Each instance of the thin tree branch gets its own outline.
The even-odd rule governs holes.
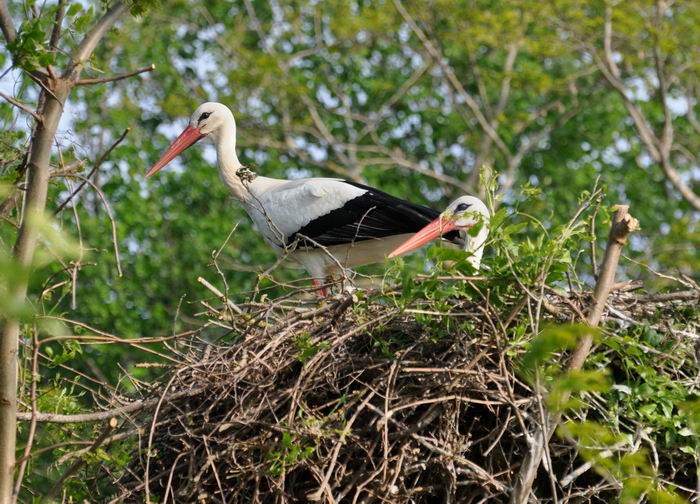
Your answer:
[[[102,202],[110,221],[111,227],[113,246],[118,275],[119,277],[123,276],[119,254],[116,226],[115,220],[107,199],[99,188],[91,181],[86,177],[76,174],[66,174],[65,177],[71,177],[80,179],[91,186]]]
[[[648,303],[657,302],[664,303],[676,300],[688,300],[700,298],[700,291],[696,290],[687,290],[683,291],[679,291],[667,293],[653,294],[647,294],[631,295],[632,299],[641,303]]]
[[[620,79],[620,71],[615,61],[612,46],[612,9],[610,6],[606,6],[605,10],[604,31],[604,48],[605,60],[611,73],[616,79]]]
[[[40,86],[45,93],[57,101],[61,102],[54,92],[43,80],[45,78],[49,75],[45,74],[41,74],[40,72],[34,71],[31,72],[25,71],[26,75],[33,80],[36,84]],[[40,94],[40,97],[37,108],[40,109],[42,108],[42,97]]]
[[[36,412],[36,421],[42,423],[82,423],[100,421],[114,417],[118,417],[130,413],[134,413],[148,410],[154,407],[161,401],[160,397],[144,400],[139,400],[127,405],[109,410],[97,412],[71,415]],[[164,398],[168,401],[197,395],[205,391],[206,387],[202,387],[173,393]],[[29,421],[32,417],[32,413],[28,412],[18,412],[17,415],[18,420],[25,421]]]
[[[91,31],[86,36],[72,55],[70,63],[62,75],[63,78],[69,78],[76,81],[84,64],[90,57],[99,42],[122,14],[128,11],[129,5],[124,2],[116,2],[109,9]]]
[[[389,99],[382,104],[374,117],[372,121],[368,122],[364,128],[358,133],[358,139],[361,139],[368,134],[370,130],[376,130],[376,122],[380,121],[389,115],[390,108],[403,97],[418,80],[423,76],[425,72],[431,68],[433,62],[426,62],[419,67],[409,78],[405,80]]]
[[[510,94],[510,89],[515,61],[517,57],[519,49],[522,39],[520,41],[509,44],[508,48],[508,52],[505,60],[503,69],[504,77],[501,83],[498,102],[495,107],[494,114],[496,116],[500,115],[504,110]]]
[[[661,162],[662,169],[667,178],[683,197],[696,211],[700,211],[700,196],[694,192],[692,188],[683,181],[680,174],[673,166],[669,157],[665,156]]]
[[[230,308],[238,314],[242,316],[243,311],[225,295],[209,282],[201,276],[196,279],[201,284],[216,296]]]
[[[125,139],[126,135],[130,132],[131,128],[127,127],[120,137],[102,154],[86,177],[87,180],[85,180],[69,195],[67,199],[58,206],[54,212],[55,216],[77,195],[88,182],[87,182],[103,163],[117,146]],[[71,173],[65,173],[66,176]]]
[[[633,120],[642,140],[649,151],[653,159],[659,162],[660,156],[656,143],[656,139],[642,112],[628,96],[625,88],[622,82],[616,73],[619,74],[619,70],[615,64],[610,42],[606,38],[605,45],[606,52],[604,61],[600,56],[596,48],[589,44],[584,44],[593,58],[596,65],[599,69],[608,83],[621,97],[624,105]],[[611,34],[606,30],[606,37],[611,37]]]
[[[665,89],[660,89],[667,85],[666,81],[663,77],[660,49],[655,48],[655,55],[657,75],[659,82],[661,104],[664,108],[664,126],[661,138],[657,138],[642,111],[628,96],[623,83],[619,77],[619,68],[615,65],[611,42],[612,32],[611,21],[607,18],[604,33],[605,61],[601,58],[596,49],[590,44],[584,43],[607,82],[622,97],[623,103],[634,123],[640,138],[655,162],[659,163],[666,177],[688,203],[696,210],[700,211],[700,197],[682,179],[679,172],[674,168],[670,159],[670,150],[673,140],[671,116],[666,104]]]
[[[57,46],[60,39],[62,23],[65,15],[65,6],[66,0],[59,0],[51,34],[49,45],[52,49],[57,50]]]
[[[503,71],[504,77],[501,83],[498,100],[494,110],[491,115],[490,122],[495,130],[498,123],[498,118],[503,112],[507,104],[510,93],[510,86],[512,78],[512,72],[518,52],[519,43],[511,43],[508,48],[508,52],[505,59]],[[476,187],[478,183],[482,167],[485,163],[491,152],[492,140],[490,136],[485,135],[482,140],[468,180],[469,187]]]
[[[0,91],[0,96],[11,104],[25,112],[31,115],[37,122],[42,122],[42,117],[32,110],[15,99],[11,97]]]
[[[516,178],[516,171],[525,155],[534,149],[549,136],[552,131],[562,126],[577,114],[579,110],[578,107],[571,108],[554,123],[548,124],[532,136],[527,143],[522,143],[514,156],[509,161],[506,169],[504,173],[504,179],[498,191],[498,194],[505,194],[511,189],[515,182]]]
[[[155,64],[152,64],[137,70],[130,72],[109,77],[92,79],[83,79],[76,81],[75,85],[79,86],[82,85],[100,84],[103,83],[116,81],[128,78],[143,73],[152,71],[156,68]]]
[[[673,142],[673,129],[672,116],[669,108],[667,99],[668,89],[668,82],[665,72],[664,58],[660,47],[659,32],[661,29],[661,12],[662,8],[657,0],[656,5],[655,21],[657,30],[654,35],[654,60],[659,92],[659,100],[663,110],[664,122],[659,143],[659,147],[662,157],[670,156],[670,153]]]

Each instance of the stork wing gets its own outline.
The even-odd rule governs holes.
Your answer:
[[[334,184],[324,187],[324,191],[357,194],[340,205],[308,222],[289,237],[287,245],[291,245],[296,239],[301,239],[300,245],[308,247],[338,245],[371,239],[376,239],[394,235],[415,233],[439,216],[439,212],[395,197],[371,187],[349,181],[337,180]],[[458,238],[457,232],[446,235],[447,240]],[[341,200],[344,198],[335,198],[330,194],[325,195],[333,199]]]

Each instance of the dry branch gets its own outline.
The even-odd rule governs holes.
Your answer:
[[[67,414],[43,413],[39,412],[35,413],[36,422],[66,423],[79,423],[100,421],[111,418],[147,410],[156,407],[160,398],[145,400],[138,400],[127,405],[104,411],[90,413],[66,415]],[[202,388],[177,392],[167,397],[168,400],[175,400],[179,398],[196,395],[202,393]],[[32,420],[32,413],[18,412],[17,415],[18,420],[24,421],[28,421]]]

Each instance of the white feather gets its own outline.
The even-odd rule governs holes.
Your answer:
[[[341,207],[348,201],[364,194],[366,190],[350,185],[339,179],[316,178],[288,181],[256,176],[249,187],[252,197],[244,203],[246,210],[265,239],[278,250],[282,249],[289,238],[312,221]]]

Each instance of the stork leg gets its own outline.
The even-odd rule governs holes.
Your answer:
[[[317,295],[320,297],[326,297],[328,293],[328,289],[325,287],[321,287],[316,290]],[[315,278],[311,278],[312,286],[317,287],[323,283],[323,282]]]

